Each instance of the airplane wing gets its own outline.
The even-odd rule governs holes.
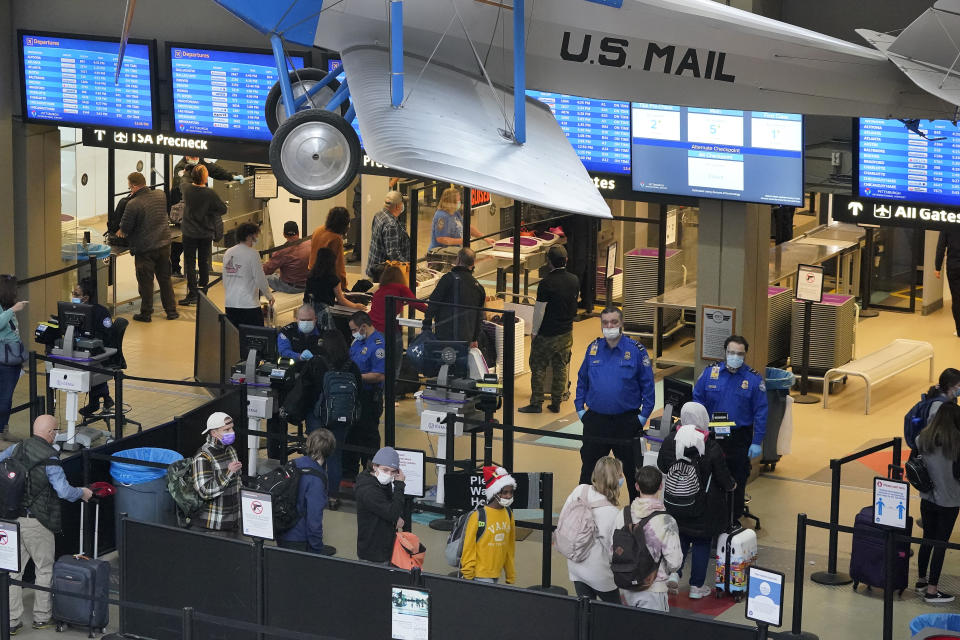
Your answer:
[[[282,34],[285,41],[312,48],[323,2],[315,0],[306,1],[296,0],[213,0],[246,24],[266,35],[274,32]]]
[[[859,34],[897,66],[916,85],[929,93],[956,105],[960,105],[960,46],[960,0],[938,0],[934,5],[915,20],[897,36],[864,29],[856,30]]]
[[[512,93],[497,88],[497,98],[486,83],[434,61],[424,69],[424,60],[410,55],[404,57],[408,97],[402,108],[392,109],[389,91],[384,91],[385,79],[391,77],[388,49],[372,46],[357,46],[341,52],[366,152],[376,162],[401,171],[492,192],[555,210],[610,218],[610,210],[549,109],[536,100],[527,100],[527,144],[518,145],[500,134],[512,121]],[[496,100],[507,106],[507,124]]]

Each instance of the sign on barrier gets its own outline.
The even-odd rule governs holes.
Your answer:
[[[430,614],[430,594],[428,590],[418,589],[402,586],[393,586],[391,592],[391,640],[429,640]]]
[[[241,501],[242,531],[245,536],[274,540],[274,535],[272,505],[272,496],[268,493],[259,492],[248,489],[241,489]]]
[[[15,521],[0,520],[0,570],[18,574],[21,570],[19,546],[20,536],[20,530],[19,523]]]
[[[874,483],[873,501],[874,509],[874,520],[875,524],[901,529],[906,529],[906,524],[909,511],[909,483],[880,477],[876,477]]]
[[[782,625],[784,581],[786,576],[782,573],[751,566],[748,570],[748,583],[746,613],[747,618],[759,623],[778,627]]]
[[[423,498],[424,494],[425,458],[425,452],[421,450],[399,449],[396,450],[399,456],[400,469],[403,473],[405,477],[405,484],[404,495]]]

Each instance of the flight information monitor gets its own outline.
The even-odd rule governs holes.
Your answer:
[[[63,37],[54,35],[20,32],[23,115],[28,120],[65,124],[106,126],[126,128],[151,129],[155,124],[153,85],[153,44],[145,41],[128,41],[119,80],[115,84],[115,74],[120,41],[77,36]]]
[[[549,107],[587,170],[591,172],[628,175],[631,169],[630,136],[630,102],[578,97],[564,94],[528,90],[526,95],[541,101]]]
[[[858,160],[857,175],[859,196],[885,200],[956,206],[960,203],[960,129],[947,120],[920,121],[919,129],[927,138],[910,131],[898,120],[860,118],[858,125]]]
[[[272,138],[264,114],[264,104],[271,89],[277,81],[277,72],[273,54],[265,53],[191,47],[171,45],[169,49],[175,128],[178,133],[183,133],[268,141]],[[298,69],[304,68],[304,57],[291,55],[292,64]]]
[[[800,114],[740,111],[639,103],[632,103],[632,184],[635,191],[773,204],[799,206],[803,204],[803,120]]]

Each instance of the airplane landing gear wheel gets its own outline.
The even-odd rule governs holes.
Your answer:
[[[359,170],[361,150],[358,136],[350,124],[338,114],[320,109],[312,109],[294,114],[279,126],[271,142],[269,155],[271,164],[279,183],[294,195],[308,199],[324,199],[340,193],[352,182]]]
[[[286,110],[281,97],[281,89],[278,81],[272,87],[266,99],[264,107],[266,123],[271,133],[275,133],[277,129],[287,118]],[[321,69],[313,68],[305,68],[289,74],[289,78],[295,99],[300,97],[326,77],[327,73]],[[316,108],[321,109],[327,105],[340,85],[335,79],[328,85],[313,95],[311,99]],[[346,101],[338,107],[341,115],[346,113],[347,103]],[[299,110],[302,111],[311,109],[311,103],[309,99]]]

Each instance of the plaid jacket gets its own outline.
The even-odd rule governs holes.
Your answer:
[[[385,211],[381,211],[375,216],[372,226],[367,273],[372,278],[374,274],[374,267],[381,265],[388,260],[393,260],[403,262],[410,262],[410,239],[405,229],[393,215]]]
[[[205,501],[194,520],[204,527],[213,530],[233,530],[238,527],[240,512],[239,494],[241,486],[240,473],[229,473],[228,468],[229,463],[239,461],[235,449],[231,446],[225,446],[213,437],[208,435],[207,440],[193,460],[194,483],[199,496]]]

